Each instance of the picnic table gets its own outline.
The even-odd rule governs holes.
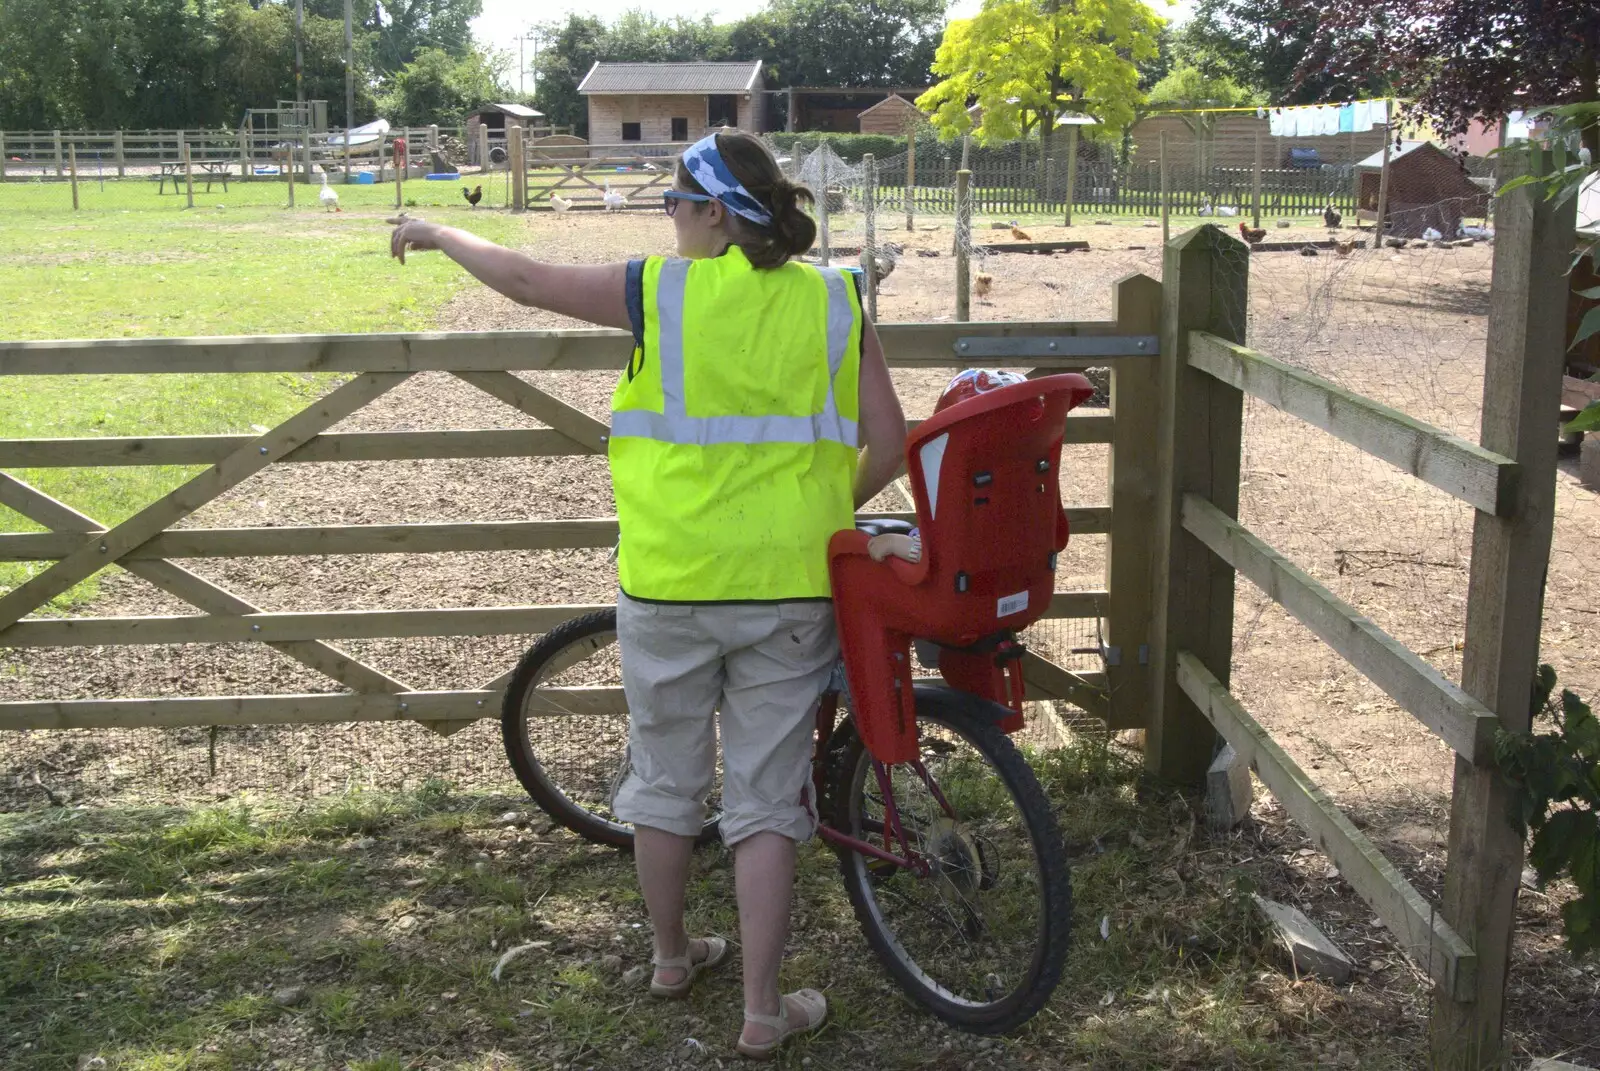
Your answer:
[[[228,186],[231,162],[219,160],[191,160],[196,176],[205,179],[206,192],[210,192],[213,181],[221,179],[226,193]],[[161,162],[158,186],[158,195],[164,193],[165,182],[170,179],[174,185],[174,193],[178,192],[185,175],[183,162]]]

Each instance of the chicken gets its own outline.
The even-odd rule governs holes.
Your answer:
[[[1432,227],[1426,227],[1421,236],[1423,240],[1431,242],[1443,241],[1443,234],[1438,230]]]
[[[1203,198],[1201,204],[1197,211],[1197,215],[1202,217],[1214,215],[1214,209],[1211,200],[1208,196]]]
[[[1252,246],[1259,244],[1265,239],[1267,232],[1264,228],[1251,228],[1242,220],[1239,224],[1239,231],[1243,239]]]
[[[979,298],[986,297],[990,292],[994,277],[989,273],[980,271],[973,277],[973,291]]]
[[[338,193],[329,186],[326,172],[321,174],[322,184],[319,194],[319,201],[325,207],[340,213]]]
[[[612,190],[607,179],[605,183],[603,201],[607,212],[618,212],[627,206],[627,199],[625,195]]]
[[[571,209],[573,202],[561,197],[553,191],[549,196],[549,201],[553,210],[558,213],[565,213]]]
[[[1032,241],[1031,236],[1020,228],[1016,220],[1010,221],[1010,232],[1014,240],[1019,241]]]
[[[903,247],[896,243],[885,243],[870,254],[865,248],[860,255],[859,262],[864,272],[873,271],[876,282],[881,283],[891,275],[897,265],[899,257],[903,252]]]
[[[469,206],[475,208],[480,202],[482,198],[482,186],[474,186],[470,191],[464,185],[462,188],[463,198],[469,203]]]
[[[1342,216],[1331,203],[1324,208],[1323,217],[1325,224],[1328,229],[1339,229],[1342,220]]]
[[[1219,206],[1216,212],[1217,216],[1228,217],[1235,217],[1239,215],[1239,208],[1234,206]]]
[[[1301,248],[1300,255],[1304,257],[1315,257],[1320,255],[1317,249],[1309,244]]]
[[[1360,245],[1361,241],[1359,238],[1353,238],[1346,241],[1337,242],[1335,245],[1335,251],[1338,256],[1343,257],[1347,257]]]

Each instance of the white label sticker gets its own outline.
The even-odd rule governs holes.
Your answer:
[[[1026,589],[1015,594],[1000,598],[997,605],[997,616],[1002,618],[1022,611],[1027,608],[1029,600],[1029,593]]]

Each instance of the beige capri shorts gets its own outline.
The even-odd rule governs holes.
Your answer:
[[[721,836],[730,846],[766,830],[803,842],[814,833],[816,822],[802,795],[808,785],[813,746],[815,705],[837,662],[838,644],[831,601],[810,601],[758,604],[648,603],[619,594],[617,616],[623,685],[629,708],[629,771],[616,790],[612,808],[619,820],[689,836],[699,835],[707,814],[706,801],[715,777],[718,720],[723,754]]]

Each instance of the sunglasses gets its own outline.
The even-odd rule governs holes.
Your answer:
[[[666,215],[670,218],[675,215],[680,202],[705,203],[716,200],[709,195],[677,190],[668,190],[663,192],[663,204]]]

